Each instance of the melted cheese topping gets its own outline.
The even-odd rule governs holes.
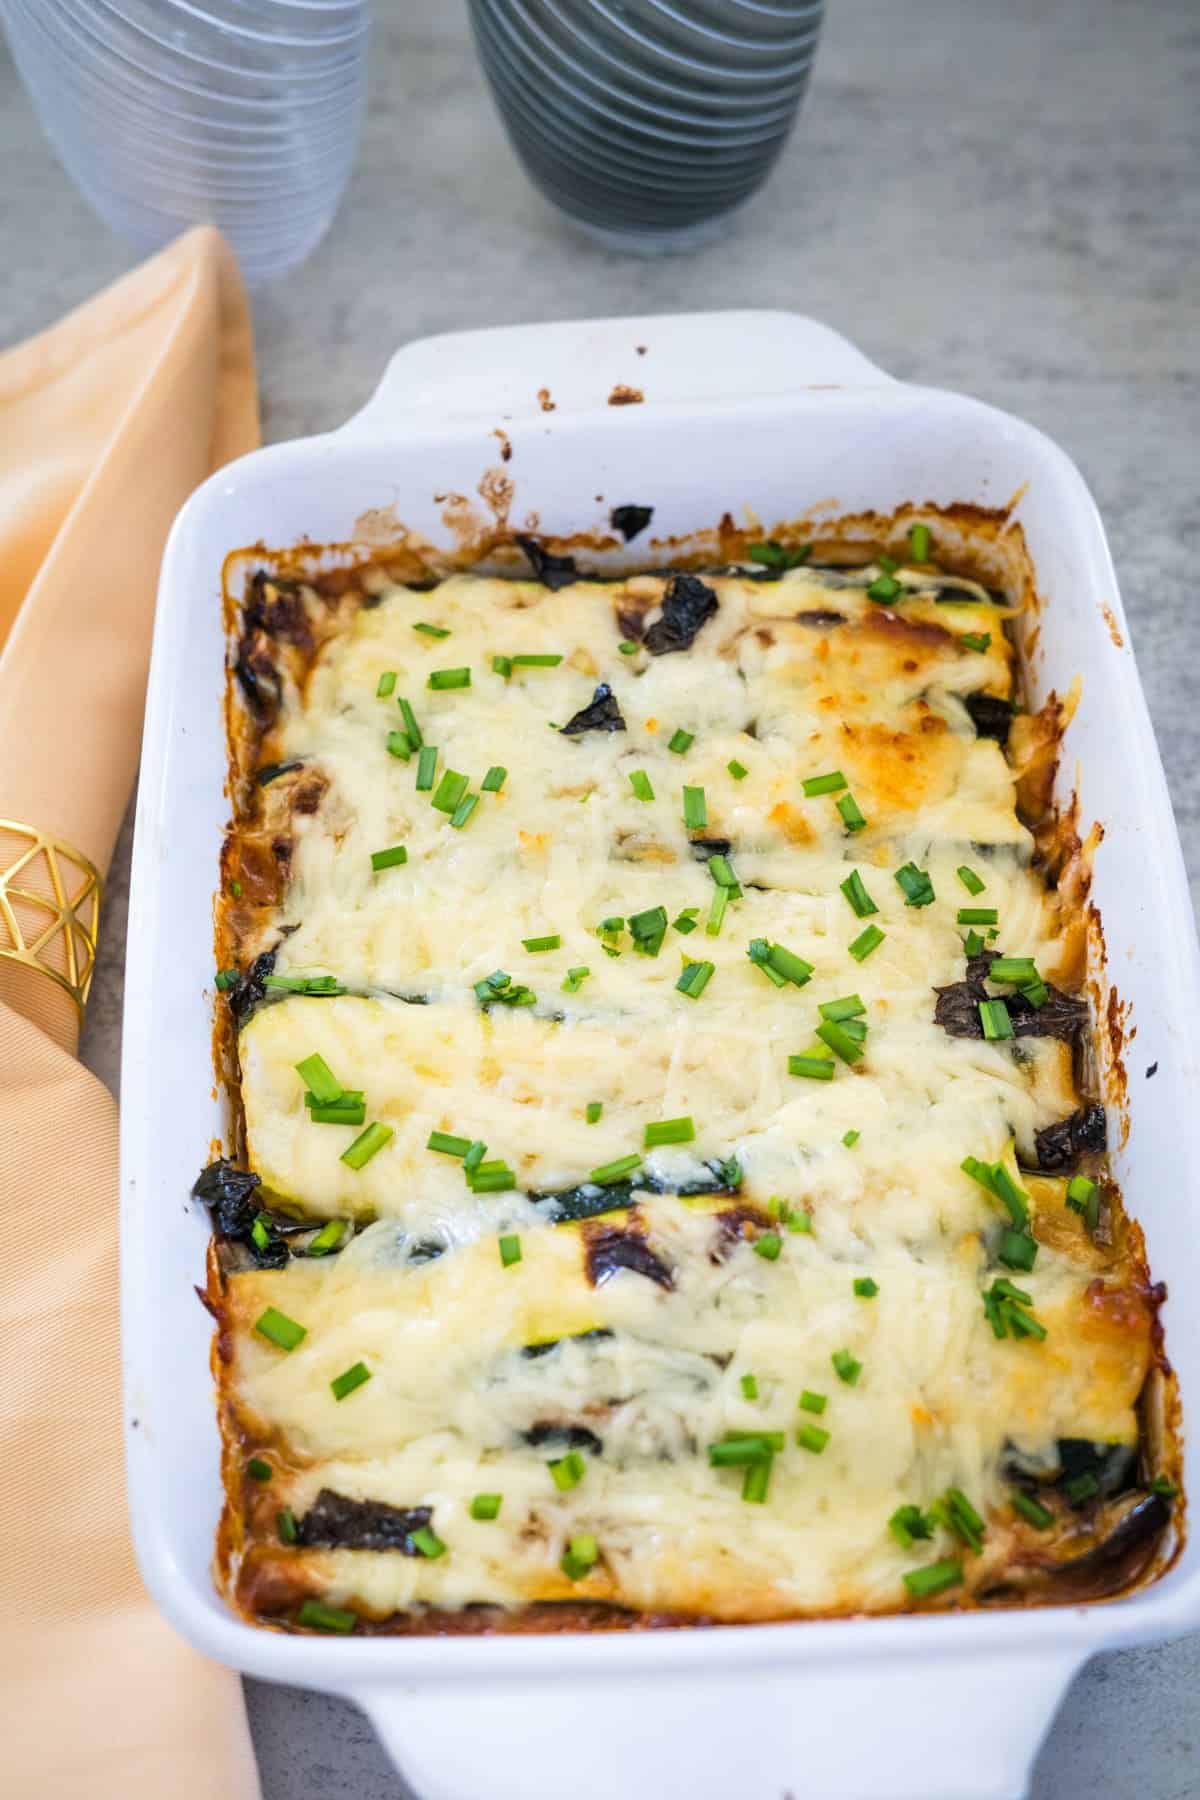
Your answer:
[[[994,1043],[948,1036],[933,1020],[934,989],[963,977],[961,906],[996,907],[1002,948],[1052,976],[1066,923],[1036,872],[1001,747],[976,735],[964,696],[1012,690],[1003,612],[981,595],[942,605],[911,575],[900,614],[868,600],[860,580],[796,571],[776,582],[708,577],[720,606],[685,654],[617,653],[631,611],[653,614],[662,581],[574,584],[554,593],[525,581],[455,577],[430,594],[393,588],[328,644],[281,720],[277,755],[319,770],[328,785],[316,812],[297,813],[276,973],[337,976],[347,993],[260,1006],[240,1036],[247,1155],[272,1203],[307,1219],[352,1218],[363,1228],[340,1254],[228,1279],[226,1394],[237,1440],[270,1445],[277,1480],[249,1509],[250,1566],[369,1614],[574,1597],[731,1620],[897,1607],[913,1562],[957,1553],[947,1532],[905,1551],[887,1528],[893,1511],[960,1487],[989,1524],[969,1580],[983,1587],[1029,1531],[1009,1508],[1013,1453],[1052,1463],[1059,1438],[1131,1443],[1152,1340],[1149,1307],[1064,1207],[1063,1182],[1023,1178],[1039,1248],[1033,1271],[1013,1274],[1047,1336],[997,1338],[983,1308],[1008,1214],[961,1166],[964,1158],[1034,1161],[1034,1134],[1075,1107],[1070,1048],[1053,1038]],[[323,1488],[355,1500],[431,1509],[441,1556],[273,1544],[278,1506],[303,1516]],[[386,744],[407,698],[442,771],[508,771],[457,830]],[[341,1160],[355,1129],[311,1122],[296,1064],[315,1052],[393,1135],[361,1170]],[[819,1054],[820,1005],[853,993],[863,1001],[863,1057],[822,1082],[788,1074],[789,1054]],[[646,1125],[689,1115],[694,1141],[645,1153],[620,1210],[572,1224],[570,1197],[603,1208],[591,1170],[642,1149]],[[741,1468],[711,1468],[706,1448],[730,1432],[783,1432],[764,1504],[743,1501]],[[511,1191],[472,1194],[459,1159],[426,1148],[431,1131],[482,1140],[515,1174]],[[704,929],[715,888],[699,837],[725,840],[741,888],[716,936]],[[781,943],[813,965],[806,985],[775,987],[746,954],[753,938]],[[600,922],[661,906],[696,929],[669,928],[656,955]],[[627,730],[562,734],[602,679],[612,686]],[[837,769],[869,823],[850,833],[829,794],[805,799],[802,780]],[[473,985],[498,968],[534,993],[530,1007],[481,1006]],[[631,1233],[660,1273],[595,1260],[604,1232]],[[305,1326],[303,1343],[286,1354],[253,1328],[268,1305]],[[909,906],[893,872],[911,860],[932,877],[934,903]],[[546,1469],[576,1433],[584,1478],[560,1492]],[[559,1561],[578,1533],[595,1537],[600,1559],[573,1581]],[[878,910],[858,918],[839,887],[857,869]],[[705,790],[703,833],[684,827],[683,784]],[[715,965],[699,1000],[676,987],[685,963]],[[430,691],[430,670],[469,666],[471,687]],[[371,1379],[338,1402],[329,1383],[360,1360]],[[495,673],[492,658],[551,654],[560,664]],[[868,922],[886,935],[866,961],[848,953]],[[830,1434],[819,1454],[796,1443],[796,1426],[815,1423]],[[504,1494],[496,1521],[469,1516],[479,1492]],[[402,842],[408,861],[376,873],[371,853]],[[796,1409],[804,1388],[828,1396],[820,1417]],[[521,1261],[501,1263],[499,1234],[520,1235]],[[812,1220],[806,1232],[771,1224],[789,1209]],[[843,1381],[831,1359],[847,1350],[862,1368]],[[986,886],[974,897],[955,873],[965,863]],[[535,954],[522,941],[555,934],[561,946]],[[683,755],[668,748],[677,728],[694,736]]]

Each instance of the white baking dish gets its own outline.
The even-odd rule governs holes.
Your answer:
[[[1082,672],[1083,698],[1062,757],[1063,797],[1078,779],[1082,822],[1104,821],[1093,892],[1103,916],[1111,974],[1127,1007],[1129,1136],[1114,1158],[1130,1207],[1145,1227],[1153,1272],[1170,1283],[1166,1340],[1185,1395],[1200,1391],[1200,1246],[1187,1185],[1200,1160],[1198,953],[1176,833],[1101,525],[1079,473],[1051,442],[1013,418],[955,395],[893,382],[827,328],[792,314],[725,314],[522,328],[430,339],[400,351],[367,409],[336,434],[262,450],[210,480],[178,518],[164,562],[147,715],[130,915],[123,1083],[123,1301],[130,1494],[138,1556],[149,1589],[178,1630],[209,1655],[257,1676],[337,1692],[362,1704],[425,1800],[655,1800],[675,1793],[706,1800],[1013,1800],[1022,1793],[1032,1755],[1073,1672],[1095,1650],[1177,1632],[1200,1621],[1200,1546],[1193,1541],[1161,1582],[1129,1599],[1092,1607],[597,1636],[331,1640],[279,1634],[240,1623],[213,1590],[209,1566],[221,1497],[208,1356],[210,1323],[191,1291],[201,1277],[208,1222],[186,1191],[224,1124],[211,1069],[212,893],[228,804],[224,793],[222,559],[235,546],[353,539],[366,509],[385,509],[438,543],[446,494],[472,495],[508,433],[514,519],[562,535],[603,525],[614,502],[654,503],[654,533],[688,533],[749,505],[768,524],[828,502],[838,513],[924,502],[1016,503],[1046,605],[1029,675],[1036,696]],[[615,383],[645,388],[643,405],[608,406]]]

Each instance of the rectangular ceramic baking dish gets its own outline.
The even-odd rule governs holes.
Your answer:
[[[1128,1120],[1113,1161],[1130,1209],[1145,1227],[1152,1271],[1167,1281],[1166,1342],[1185,1397],[1200,1390],[1200,1240],[1191,1211],[1188,1172],[1200,1165],[1200,971],[1180,849],[1101,524],[1081,476],[1058,448],[1022,422],[961,396],[892,381],[828,328],[790,313],[728,313],[517,328],[428,339],[399,351],[367,408],[335,434],[260,450],[207,482],[178,517],[163,566],[147,711],[129,929],[122,1106],[122,1266],[129,1488],[137,1552],[148,1588],[176,1628],[206,1654],[255,1676],[338,1693],[362,1704],[422,1800],[655,1800],[670,1793],[708,1800],[1014,1800],[1023,1793],[1031,1759],[1070,1677],[1094,1651],[1176,1633],[1200,1622],[1200,1546],[1193,1539],[1161,1581],[1123,1600],[1085,1607],[586,1636],[324,1640],[257,1629],[232,1616],[209,1572],[221,1494],[208,1352],[211,1323],[195,1298],[209,1226],[187,1189],[226,1124],[212,1069],[212,896],[226,821],[222,561],[237,546],[386,542],[401,522],[437,545],[478,493],[522,527],[562,536],[604,527],[613,503],[654,503],[654,535],[690,534],[749,508],[763,521],[918,504],[1008,506],[1024,531],[1043,604],[1026,652],[1032,702],[1082,676],[1082,701],[1064,742],[1059,801],[1077,790],[1081,824],[1104,823],[1092,894],[1103,920],[1113,1021],[1120,1019],[1124,1066],[1103,1071],[1113,1124]],[[612,404],[617,389],[641,391],[640,403]]]

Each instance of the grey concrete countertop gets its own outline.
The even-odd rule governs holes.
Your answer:
[[[1195,0],[906,0],[831,0],[826,36],[800,126],[772,180],[721,242],[683,259],[624,259],[579,241],[530,189],[511,157],[475,64],[462,10],[410,0],[378,0],[371,113],[356,174],[329,238],[308,266],[254,297],[266,436],[275,440],[333,427],[365,401],[393,347],[425,332],[526,320],[753,305],[804,309],[838,327],[891,373],[967,391],[1036,422],[1077,459],[1106,518],[1194,886],[1200,873],[1200,710],[1197,706],[1200,420],[1197,244],[1200,238],[1200,13]],[[1200,1637],[1167,1647],[1100,1657],[1077,1681],[1037,1763],[1032,1800],[1195,1800],[1200,1791],[1193,1711],[1200,1684]],[[47,324],[133,260],[90,215],[49,152],[10,64],[0,56],[0,164],[5,170],[5,283],[0,293],[0,334],[7,343]],[[396,1800],[404,1792],[363,1720],[346,1705],[252,1683],[247,1694],[266,1800]],[[85,1045],[88,1062],[116,1088],[128,830],[117,855]]]

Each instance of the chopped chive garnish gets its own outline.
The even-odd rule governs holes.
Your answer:
[[[957,914],[957,924],[962,925],[979,926],[977,925],[994,925],[998,923],[998,908],[959,908]]]
[[[816,1035],[844,1062],[852,1064],[860,1060],[863,1054],[861,1046],[843,1025],[830,1020],[824,1020],[816,1029]]]
[[[422,747],[424,740],[413,709],[406,697],[399,697],[397,702],[405,727],[405,733],[412,748],[418,750]]]
[[[471,1140],[464,1137],[433,1130],[427,1140],[426,1149],[459,1158],[464,1158],[471,1147]]]
[[[984,948],[984,938],[973,929],[968,931],[964,941],[964,950],[967,957],[972,958],[981,954]]]
[[[644,770],[636,770],[629,773],[629,782],[635,797],[644,802],[653,801],[655,797],[653,788],[649,777]]]
[[[1047,1335],[1046,1329],[1032,1312],[1032,1296],[1014,1285],[1006,1278],[997,1278],[989,1289],[981,1296],[986,1317],[997,1339],[1011,1335],[1017,1339],[1030,1336],[1041,1342]]]
[[[856,1385],[862,1366],[849,1350],[844,1348],[832,1353],[831,1360],[836,1373],[843,1382],[849,1385]]]
[[[340,1401],[371,1379],[372,1371],[360,1360],[330,1382],[330,1387],[336,1401]]]
[[[959,641],[962,646],[972,651],[984,653],[990,648],[991,641],[991,633],[978,634],[970,633],[964,633],[959,636]]]
[[[253,1479],[260,1482],[265,1482],[271,1480],[273,1472],[272,1466],[263,1459],[256,1457],[251,1457],[246,1465],[246,1472]]]
[[[564,1457],[550,1461],[547,1465],[553,1481],[558,1491],[568,1491],[578,1485],[586,1473],[586,1463],[580,1451],[572,1448]]]
[[[239,972],[233,968],[218,970],[215,976],[215,985],[218,990],[224,992],[235,986],[239,979]]]
[[[445,1553],[447,1546],[428,1526],[421,1526],[409,1533],[409,1540],[421,1555],[431,1560],[437,1559]]]
[[[540,953],[554,950],[561,947],[561,934],[551,934],[544,936],[521,940],[523,947],[528,953]]]
[[[307,1329],[273,1307],[267,1307],[255,1324],[254,1329],[278,1347],[289,1352],[298,1346],[307,1334]]]
[[[835,1065],[831,1057],[794,1054],[788,1056],[788,1070],[791,1075],[811,1079],[827,1081],[834,1079]]]
[[[585,1119],[588,1124],[597,1123],[601,1118],[603,1110],[603,1103],[599,1101],[590,1101],[586,1104],[585,1113]]]
[[[229,887],[232,897],[239,900],[243,894],[243,887],[239,880],[235,879],[230,881]]]
[[[251,1224],[251,1237],[253,1242],[260,1251],[266,1250],[270,1242],[269,1222],[264,1215],[258,1214]]]
[[[690,748],[694,741],[694,734],[688,732],[682,728],[677,728],[668,742],[667,748],[671,752],[682,755]]]
[[[656,956],[661,948],[667,929],[667,917],[665,908],[660,905],[629,916],[628,928],[633,939],[635,949],[641,954]]]
[[[465,794],[469,784],[469,776],[447,768],[443,773],[433,794],[431,803],[434,808],[447,814],[453,814]]]
[[[977,1554],[981,1551],[986,1531],[985,1522],[960,1488],[950,1486],[941,1498],[928,1509],[934,1521],[948,1529]]]
[[[1088,1471],[1075,1476],[1064,1483],[1064,1491],[1072,1506],[1079,1506],[1100,1493],[1100,1484],[1094,1473]]]
[[[804,779],[801,784],[803,795],[810,798],[838,792],[847,787],[847,779],[841,771],[833,771],[822,775]]]
[[[406,761],[410,759],[413,747],[408,737],[405,733],[395,730],[388,732],[386,740],[386,747],[389,753],[393,756]]]
[[[263,978],[264,986],[284,991],[313,996],[343,994],[347,990],[337,982],[337,978],[331,975],[319,976],[282,976],[271,974]]]
[[[1174,1499],[1179,1491],[1176,1484],[1163,1474],[1159,1474],[1153,1478],[1149,1485],[1150,1491],[1167,1500]]]
[[[522,1260],[521,1240],[519,1234],[502,1234],[497,1241],[501,1265],[506,1268],[514,1265]]]
[[[1019,985],[1036,982],[1039,978],[1033,958],[1008,957],[993,957],[987,971],[987,978],[1001,984]]]
[[[926,871],[919,869],[914,863],[910,862],[895,871],[895,880],[904,892],[906,905],[913,907],[923,907],[933,902],[935,894],[931,879]]]
[[[469,666],[433,671],[429,675],[427,683],[428,688],[441,691],[465,688],[471,686],[471,672]]]
[[[885,572],[869,584],[866,590],[868,597],[876,601],[886,603],[895,600],[902,591],[902,585],[890,574]]]
[[[618,652],[625,656],[632,656],[638,653],[639,646],[635,641],[629,640],[621,640],[618,645]]]
[[[916,1598],[931,1597],[961,1583],[963,1579],[961,1563],[956,1559],[946,1559],[905,1573],[903,1579],[910,1593]]]
[[[899,566],[896,560],[884,553],[880,553],[875,559],[878,567],[888,574],[895,574]]]
[[[878,1294],[879,1288],[874,1279],[868,1276],[854,1279],[853,1284],[853,1290],[855,1295],[860,1298],[873,1298]]]
[[[713,1467],[738,1467],[768,1458],[785,1447],[785,1434],[770,1432],[728,1432],[722,1441],[708,1446],[709,1463]]]
[[[342,1154],[340,1159],[354,1170],[360,1170],[390,1141],[394,1134],[392,1127],[379,1122],[373,1122],[361,1133]]]
[[[1014,1035],[1012,1024],[1006,1003],[1001,999],[983,1001],[978,1003],[979,1016],[985,1040],[992,1041],[1011,1039]]]
[[[697,916],[700,908],[692,906],[683,909],[672,922],[672,928],[683,935],[688,935],[697,928]]]
[[[502,655],[493,655],[491,662],[492,669],[506,680],[511,676],[512,668],[512,659]]]
[[[750,960],[766,974],[777,987],[789,982],[797,986],[804,986],[812,976],[813,966],[802,958],[782,945],[774,944],[763,938],[754,938],[747,947],[747,954]]]
[[[736,759],[731,759],[727,765],[728,771],[735,780],[740,781],[744,779],[748,774],[748,770],[741,762]]]
[[[506,1168],[492,1171],[479,1170],[469,1175],[468,1180],[472,1192],[479,1194],[509,1191],[516,1187],[516,1179],[512,1170]]]
[[[481,783],[481,792],[499,792],[502,788],[507,775],[507,769],[500,765],[492,765],[488,770]]]
[[[840,1022],[858,1017],[866,1011],[866,1007],[860,996],[856,993],[832,1001],[819,1004],[818,1010],[824,1019]]]
[[[461,801],[452,814],[449,822],[452,829],[462,829],[469,820],[477,806],[479,798],[479,794],[468,794]]]
[[[771,1465],[770,1457],[758,1460],[747,1467],[743,1478],[742,1497],[744,1502],[760,1504],[765,1502],[770,1481]]]
[[[848,947],[850,955],[858,962],[863,962],[884,940],[886,935],[878,926],[871,924]]]
[[[754,1373],[745,1373],[740,1378],[740,1387],[743,1397],[748,1400],[754,1400],[758,1398],[758,1385]]]
[[[866,889],[859,872],[855,869],[849,877],[840,884],[841,891],[858,917],[866,917],[877,912],[878,908]]]
[[[644,1148],[648,1149],[661,1146],[685,1143],[693,1141],[696,1135],[693,1120],[689,1115],[673,1119],[649,1123],[645,1126],[644,1137]]]
[[[474,1139],[470,1144],[463,1158],[464,1173],[469,1177],[477,1171],[481,1165],[486,1152],[486,1145],[482,1140]]]
[[[593,1534],[583,1533],[571,1537],[560,1561],[561,1570],[571,1580],[582,1580],[595,1565],[599,1557],[599,1547]]]
[[[1022,1491],[1016,1489],[1011,1496],[1011,1503],[1015,1511],[1040,1530],[1048,1529],[1054,1522],[1054,1515],[1052,1511],[1033,1498]]]
[[[723,886],[717,886],[714,891],[705,928],[706,934],[712,936],[719,935],[732,890]]]
[[[811,1235],[813,1230],[812,1215],[803,1209],[789,1211],[786,1218],[786,1226],[790,1233]]]
[[[910,552],[914,561],[918,563],[928,562],[931,546],[931,536],[929,528],[924,523],[917,523],[910,528],[909,535]]]
[[[696,830],[704,828],[707,824],[706,796],[704,788],[685,785],[682,790],[683,802],[683,821],[687,830]]]
[[[474,1496],[471,1501],[469,1511],[472,1519],[483,1521],[493,1521],[498,1517],[502,1506],[503,1495],[495,1493],[481,1493]]]
[[[315,1236],[307,1244],[305,1254],[311,1257],[322,1257],[340,1246],[350,1228],[347,1221],[339,1219],[333,1219],[326,1222]]]
[[[376,698],[388,698],[393,694],[396,685],[397,675],[395,671],[384,671],[379,678],[376,691]]]
[[[344,1091],[342,1086],[319,1054],[315,1052],[294,1066],[318,1103],[328,1105],[340,1099]]]
[[[362,1126],[365,1122],[365,1105],[361,1100],[353,1102],[343,1100],[330,1105],[322,1105],[315,1103],[308,1108],[311,1122],[317,1124],[328,1124],[348,1126]]]
[[[423,745],[419,752],[415,787],[416,791],[426,792],[432,789],[435,775],[438,755],[436,747]]]
[[[805,1422],[796,1429],[795,1438],[798,1446],[814,1454],[822,1454],[829,1440],[830,1430]]]
[[[766,1260],[771,1261],[777,1260],[781,1252],[782,1246],[782,1240],[777,1232],[764,1232],[755,1239],[752,1247],[755,1253]]]
[[[1002,1232],[997,1249],[997,1258],[1006,1267],[1026,1272],[1032,1270],[1036,1259],[1038,1246],[1031,1234],[1006,1227]]]
[[[851,1149],[859,1140],[861,1133],[856,1129],[849,1129],[843,1135],[841,1141],[844,1146]]]
[[[895,1541],[905,1550],[911,1549],[915,1541],[929,1539],[933,1534],[933,1521],[924,1514],[918,1506],[910,1503],[901,1506],[889,1517],[888,1528]]]
[[[714,853],[708,860],[708,871],[717,886],[729,889],[735,897],[740,897],[741,891],[737,878],[726,856],[721,853]]]
[[[346,1635],[353,1632],[357,1623],[357,1615],[350,1610],[329,1606],[309,1596],[304,1600],[296,1613],[296,1623],[304,1627]]]
[[[1088,1202],[1096,1191],[1097,1184],[1086,1176],[1076,1175],[1068,1180],[1065,1197],[1067,1206],[1077,1212],[1083,1213]]]
[[[807,544],[795,547],[785,547],[772,539],[762,543],[753,544],[748,547],[747,554],[750,560],[783,570],[794,568],[807,560],[812,550],[812,544]]]
[[[828,1404],[828,1399],[826,1395],[805,1389],[801,1393],[798,1402],[798,1407],[802,1410],[819,1416],[824,1413]]]
[[[408,859],[407,849],[403,844],[371,853],[371,864],[373,871],[377,872],[405,864]]]
[[[984,890],[985,883],[973,869],[966,865],[959,865],[956,871],[957,877],[971,895],[977,895]]]
[[[573,993],[577,992],[582,983],[591,973],[588,967],[580,965],[568,969],[566,976],[561,984],[561,991],[568,993]]]
[[[867,822],[852,794],[844,794],[836,802],[836,807],[848,831],[855,833],[866,828]]]
[[[298,1541],[298,1530],[294,1514],[290,1508],[283,1508],[276,1513],[276,1527],[279,1538],[282,1543],[292,1545]]]
[[[415,621],[412,626],[414,630],[435,639],[443,639],[451,635],[449,630],[424,621]]]
[[[562,654],[517,654],[512,656],[510,660],[513,668],[522,667],[557,667],[563,660]]]
[[[610,1185],[623,1179],[637,1169],[642,1161],[641,1153],[631,1153],[623,1157],[593,1169],[588,1176],[589,1182],[602,1186]]]
[[[715,971],[715,964],[706,960],[687,963],[676,984],[676,990],[693,999],[698,999],[703,992]],[[727,890],[717,890],[722,893]]]

